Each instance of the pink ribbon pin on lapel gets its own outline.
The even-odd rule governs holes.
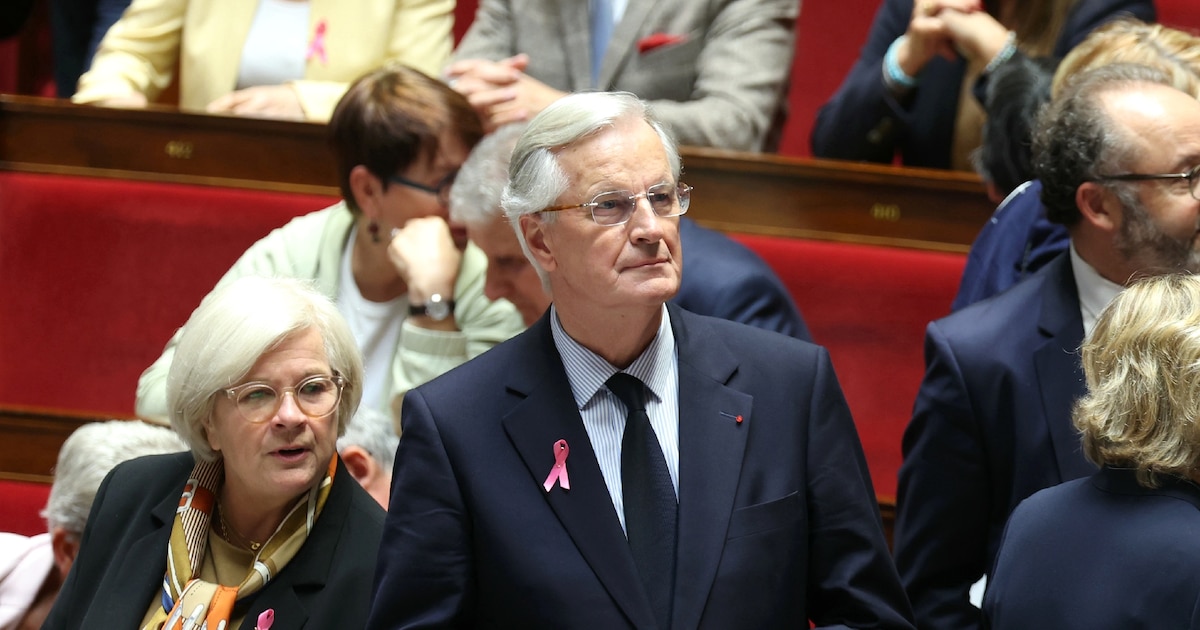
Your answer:
[[[325,45],[325,39],[327,28],[327,21],[321,20],[316,27],[314,35],[308,47],[305,57],[306,61],[310,60],[315,56],[319,58],[322,64],[327,64],[327,59]]]
[[[273,609],[267,609],[258,616],[256,630],[269,630],[273,626],[274,618],[274,613]]]
[[[544,484],[545,491],[549,492],[557,480],[561,488],[565,490],[570,490],[570,484],[566,464],[569,451],[569,447],[567,443],[563,438],[554,443],[553,449],[555,458],[555,463]]]

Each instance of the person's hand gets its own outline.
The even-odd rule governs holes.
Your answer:
[[[267,85],[247,88],[227,94],[214,100],[206,108],[209,113],[221,113],[252,117],[304,120],[305,114],[295,89],[288,85]]]
[[[897,51],[897,62],[902,70],[910,76],[916,76],[934,56],[939,55],[952,60],[956,53],[946,24],[942,18],[944,13],[951,11],[962,13],[982,12],[982,6],[978,0],[914,0],[913,11],[904,41]]]
[[[524,74],[523,69],[527,66],[529,59],[527,55],[522,54],[496,62],[481,60],[464,60],[451,65],[445,73],[451,86],[465,96],[478,114],[489,132],[508,123],[526,121],[566,94]]]
[[[127,95],[111,97],[95,102],[96,105],[107,107],[135,109],[143,108],[147,106],[148,100],[145,95],[138,93],[132,93]]]
[[[413,304],[425,304],[430,296],[436,293],[448,298],[452,296],[462,257],[462,253],[455,245],[449,224],[439,215],[408,220],[402,228],[394,228],[387,251],[388,257],[408,287],[409,302]]]
[[[1008,30],[989,14],[982,11],[964,13],[954,10],[948,10],[941,13],[939,17],[945,25],[947,33],[958,52],[971,61],[985,64],[991,61],[1004,47],[1008,37]]]

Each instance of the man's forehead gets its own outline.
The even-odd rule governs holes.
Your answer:
[[[1139,157],[1149,159],[1182,159],[1194,158],[1200,155],[1200,102],[1190,95],[1167,85],[1146,83],[1106,91],[1099,96],[1112,123],[1124,132],[1124,141],[1137,147]]]

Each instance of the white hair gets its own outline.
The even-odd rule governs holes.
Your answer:
[[[504,213],[501,207],[502,194],[507,183],[510,160],[516,143],[527,127],[526,123],[513,123],[501,127],[485,137],[472,151],[460,168],[450,193],[449,206],[451,219],[456,222],[474,226],[486,226]]]
[[[82,535],[97,491],[105,476],[119,463],[146,455],[185,451],[188,447],[175,432],[168,428],[136,420],[113,420],[86,424],[75,430],[61,446],[54,472],[55,476],[46,506],[42,513],[50,530],[60,528],[77,537]]]
[[[206,297],[187,322],[180,337],[168,376],[167,395],[171,424],[185,440],[198,460],[213,461],[218,457],[208,443],[204,422],[212,416],[216,395],[239,383],[262,356],[292,335],[315,328],[322,338],[330,368],[346,380],[337,412],[338,436],[344,433],[361,399],[363,375],[362,359],[356,342],[347,324],[330,299],[312,288],[311,282],[290,278],[267,278],[250,276],[240,278],[219,287]]]
[[[347,446],[357,446],[364,449],[386,471],[391,471],[394,465],[395,455],[399,440],[390,418],[383,413],[372,408],[364,406],[358,409],[353,422],[337,442],[337,448],[340,454]]]

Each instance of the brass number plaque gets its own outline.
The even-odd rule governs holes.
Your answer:
[[[898,205],[894,204],[874,203],[870,210],[870,214],[873,219],[893,222],[901,220],[901,211]]]
[[[191,142],[175,140],[176,141],[170,141],[166,144],[165,149],[166,154],[171,158],[178,159],[191,159],[193,151],[193,145]]]

